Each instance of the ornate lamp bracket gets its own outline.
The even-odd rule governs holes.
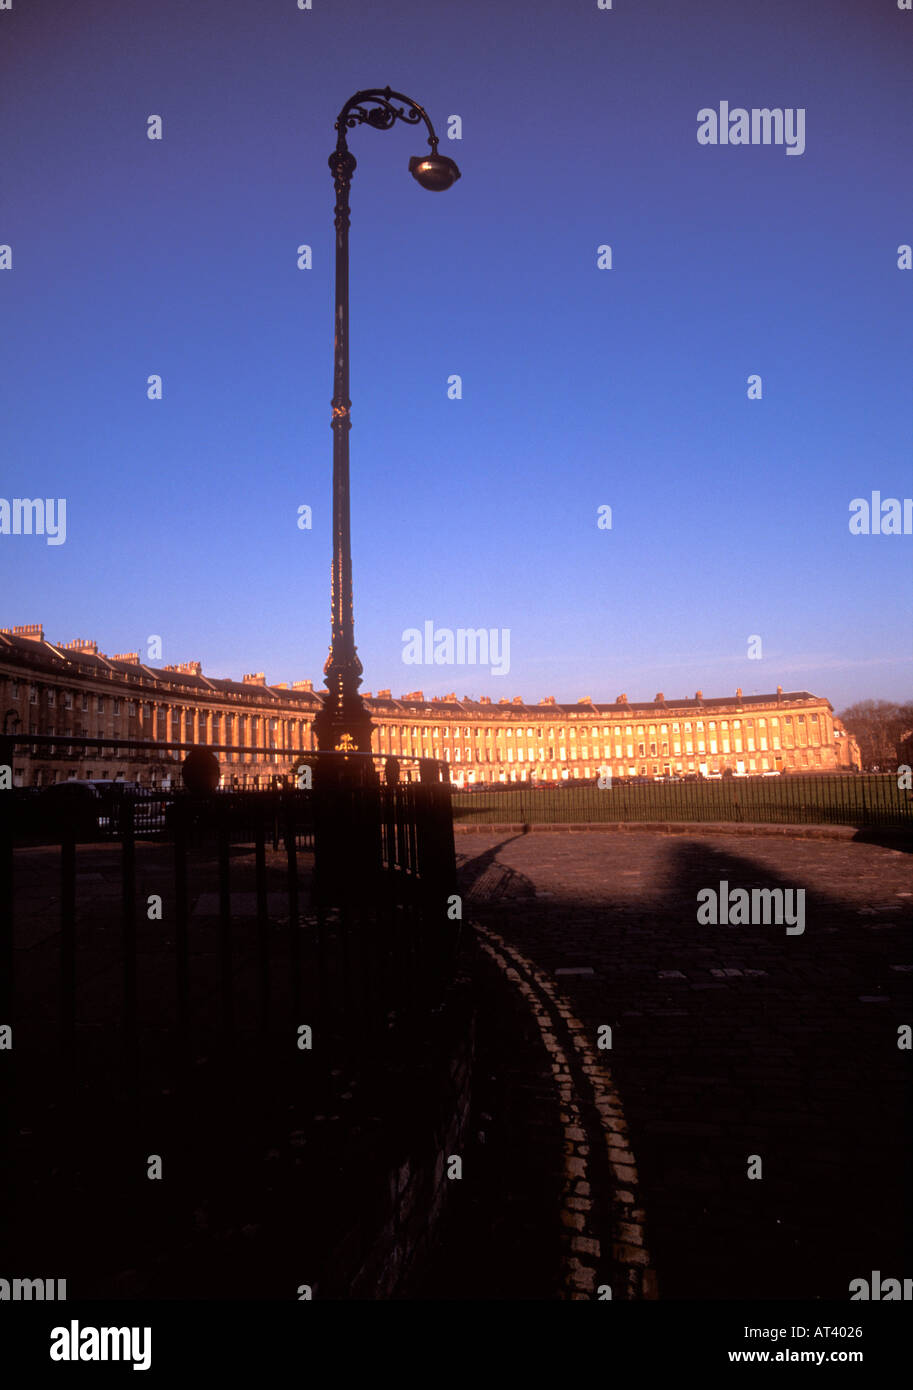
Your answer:
[[[437,153],[438,139],[425,109],[403,94],[393,91],[389,86],[383,89],[369,89],[356,93],[343,107],[335,124],[338,135],[336,151],[330,162],[336,174],[333,160],[347,151],[346,130],[353,129],[360,124],[368,124],[377,129],[391,129],[398,119],[412,126],[424,121],[429,133],[428,143],[433,153]]]

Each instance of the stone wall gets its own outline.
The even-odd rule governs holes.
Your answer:
[[[384,1300],[396,1297],[406,1283],[420,1278],[422,1265],[432,1248],[455,1178],[448,1178],[449,1159],[463,1155],[469,1127],[475,1036],[475,1009],[466,980],[459,980],[450,991],[446,1004],[411,1041],[410,1047],[387,1072],[385,1086],[389,1105],[382,1130],[369,1145],[355,1145],[348,1156],[336,1192],[340,1235],[329,1251],[322,1276],[313,1288],[313,1297]]]

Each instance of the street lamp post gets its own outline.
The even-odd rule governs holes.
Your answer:
[[[409,170],[422,186],[436,192],[448,188],[461,176],[454,161],[437,153],[438,138],[423,107],[388,88],[359,91],[343,106],[335,125],[338,143],[328,162],[334,179],[336,244],[334,373],[332,408],[333,450],[333,533],[331,645],[324,672],[328,693],[313,725],[319,752],[371,752],[372,721],[358,690],[363,670],[354,641],[354,624],[350,527],[349,432],[350,428],[348,262],[349,190],[356,163],[346,144],[346,130],[365,123],[381,130],[391,128],[398,119],[414,126],[423,120],[429,132],[430,154],[409,159]]]

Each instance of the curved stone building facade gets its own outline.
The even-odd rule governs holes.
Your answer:
[[[607,770],[616,778],[722,774],[727,768],[737,773],[851,770],[859,765],[858,749],[824,697],[780,688],[768,695],[705,697],[700,690],[690,698],[629,702],[624,693],[608,704],[585,698],[569,705],[543,700],[431,697],[418,690],[394,699],[388,689],[363,695],[374,722],[373,751],[405,758],[433,757],[449,763],[452,781],[465,786],[524,781],[544,783],[593,778]],[[51,752],[19,744],[14,761],[14,784],[28,787],[71,778],[122,778],[160,786],[176,780],[182,754],[77,748],[79,737],[218,746],[224,785],[263,785],[288,772],[299,754],[316,749],[311,724],[322,703],[310,680],[268,686],[263,673],[246,674],[241,682],[204,675],[199,662],[153,667],[141,662],[138,652],[106,656],[93,641],[48,642],[40,624],[0,630],[0,715],[3,732],[73,738],[75,743]]]

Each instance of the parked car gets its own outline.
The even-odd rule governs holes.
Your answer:
[[[95,779],[91,782],[102,798],[103,807],[99,817],[99,829],[118,835],[126,827],[126,806],[132,807],[132,823],[134,831],[144,833],[164,828],[168,799],[157,789],[144,787],[137,783],[118,780]]]

